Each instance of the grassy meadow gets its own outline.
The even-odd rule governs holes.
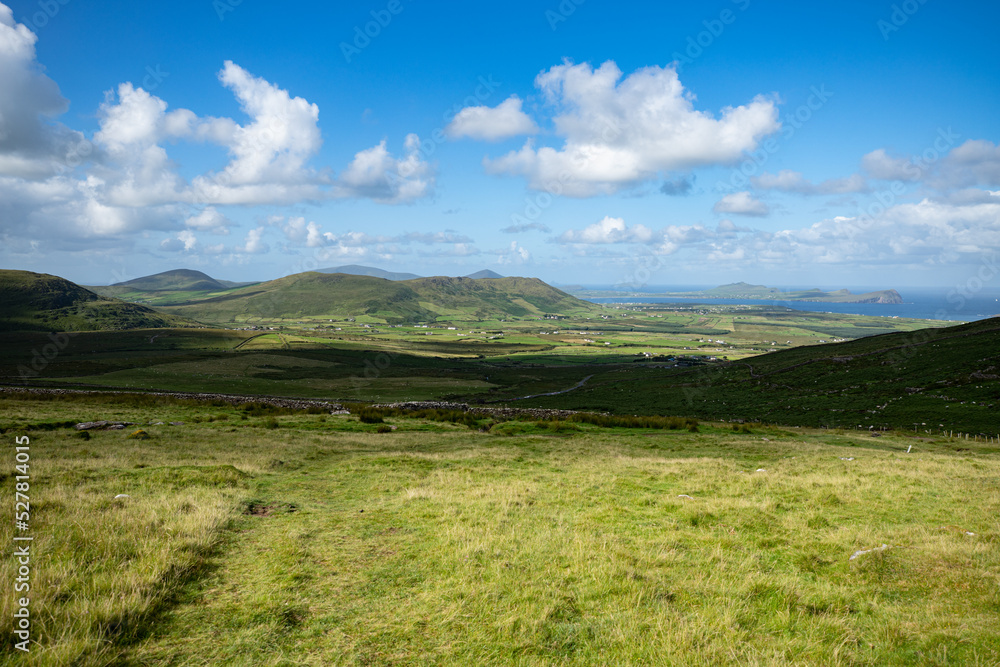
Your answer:
[[[13,592],[0,596],[1,664],[336,665],[361,664],[994,665],[1000,658],[1000,453],[979,443],[924,437],[708,423],[688,429],[609,428],[567,421],[479,421],[477,427],[395,415],[367,424],[352,416],[137,396],[30,397],[14,394],[0,397],[0,422],[10,459],[0,475],[0,503],[13,510],[15,436],[31,439],[32,651],[26,656],[12,649]],[[80,436],[70,424],[89,419],[133,420],[138,426]],[[1,580],[13,581],[15,562],[0,560]],[[4,521],[0,539],[11,545],[13,521]],[[129,438],[141,426],[149,439]]]

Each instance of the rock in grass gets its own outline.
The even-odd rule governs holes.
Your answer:
[[[694,500],[694,498],[688,495],[684,494],[681,494],[677,497],[682,498],[684,498]]]
[[[118,430],[123,429],[127,426],[136,424],[133,422],[125,422],[102,420],[97,421],[85,422],[76,424],[75,429],[79,431],[90,430]]]
[[[115,496],[115,500],[131,498],[128,494],[119,494]]]
[[[887,544],[882,544],[881,546],[870,549],[864,550],[859,550],[855,552],[848,560],[854,560],[860,556],[863,555],[874,552],[880,552],[886,550],[890,548]]]
[[[148,433],[141,429],[139,429],[128,435],[128,439],[135,439],[146,440],[151,438]]]

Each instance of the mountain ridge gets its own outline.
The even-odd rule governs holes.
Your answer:
[[[0,270],[0,331],[84,331],[191,326],[195,324],[177,317],[161,313],[142,305],[103,296],[58,276],[15,270]]]

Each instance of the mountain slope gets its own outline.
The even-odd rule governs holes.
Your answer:
[[[174,316],[164,315],[144,306],[104,297],[60,277],[24,271],[0,270],[0,331],[84,331],[187,326],[193,324]]]
[[[376,277],[394,281],[403,281],[421,277],[413,273],[392,272],[374,267],[370,267],[359,265],[345,265],[343,266],[321,269],[316,270],[319,273],[325,273],[329,274],[338,273],[353,275]]]
[[[226,289],[224,284],[199,271],[184,269],[177,269],[114,284],[111,287],[122,287],[140,291],[212,291]]]
[[[998,435],[1000,425],[1000,317],[962,325],[874,336],[837,344],[800,347],[729,364],[707,365],[687,370],[648,369],[629,378],[598,377],[579,390],[541,403],[546,407],[562,407],[571,403],[575,408],[650,414],[682,414],[722,420],[765,421],[792,425],[862,428],[888,426],[921,430],[949,428]]]
[[[493,279],[502,278],[505,277],[491,270],[485,269],[465,276],[465,277],[475,279]]]
[[[476,320],[590,312],[600,307],[577,299],[536,279],[520,278],[504,278],[484,281],[467,278],[437,277],[398,281],[366,276],[306,272],[234,290],[209,298],[195,300],[162,308],[168,312],[204,321],[221,323],[283,318],[322,317],[340,318],[367,315],[390,322],[431,321],[438,319]]]

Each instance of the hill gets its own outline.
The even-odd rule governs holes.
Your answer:
[[[184,269],[177,269],[114,284],[111,287],[122,287],[144,291],[209,291],[226,289],[226,285],[199,271]]]
[[[866,303],[899,304],[904,303],[901,296],[895,289],[883,290],[854,295],[850,290],[843,289],[826,292],[818,289],[790,291],[777,288],[740,282],[703,290],[680,292],[639,292],[616,289],[609,290],[584,288],[580,286],[568,286],[567,290],[577,296],[588,298],[601,297],[631,297],[639,301],[644,298],[717,299],[769,300],[790,302],[803,301],[834,303]]]
[[[85,331],[188,326],[193,324],[175,316],[161,314],[144,306],[102,296],[60,277],[26,271],[0,270],[0,331]]]
[[[575,392],[543,401],[542,406],[648,414],[682,414],[722,420],[759,421],[806,426],[916,428],[921,431],[959,423],[966,429],[997,436],[1000,396],[1000,317],[963,325],[873,336],[843,343],[799,347],[726,364],[705,365],[686,370],[649,368],[626,377],[600,376]]]
[[[396,281],[367,276],[306,272],[230,291],[217,296],[174,304],[163,308],[167,312],[209,322],[230,323],[267,319],[317,317],[341,318],[368,315],[391,323],[451,319],[466,321],[592,312],[600,307],[577,299],[534,278],[502,278],[486,281],[467,278],[438,277]]]
[[[464,277],[475,279],[495,279],[502,278],[505,277],[493,271],[486,269],[470,274]]]
[[[811,301],[837,303],[875,303],[896,304],[903,303],[902,298],[896,290],[883,290],[861,294],[852,294],[850,290],[844,289],[827,292],[818,289],[795,291],[786,291],[776,288],[740,282],[697,292],[677,293],[670,293],[669,296],[724,298],[771,299],[785,301]]]
[[[333,274],[338,273],[350,275],[355,275],[375,277],[393,281],[401,281],[415,279],[421,277],[415,274],[399,272],[391,272],[378,268],[359,265],[345,265],[342,266],[316,270],[319,273],[326,273]]]
[[[236,288],[256,284],[252,282],[238,282],[218,280],[200,271],[185,269],[177,269],[104,286],[86,286],[89,290],[102,296],[119,298],[126,301],[153,306],[167,305],[215,295]]]

